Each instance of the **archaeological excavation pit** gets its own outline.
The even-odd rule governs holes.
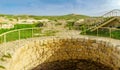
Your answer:
[[[103,41],[104,40],[99,40],[87,38],[75,37],[75,38],[53,37],[55,38],[39,39],[35,40],[25,44],[25,45],[18,49],[14,55],[10,63],[10,65],[9,69],[12,70],[119,70],[120,66],[120,57],[118,45],[116,46],[109,42]]]

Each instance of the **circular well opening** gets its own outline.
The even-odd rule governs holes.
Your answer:
[[[39,65],[33,69],[31,70],[114,70],[110,67],[106,66],[103,64],[89,60],[81,60],[75,59],[77,60],[73,59],[75,60],[72,59],[70,60],[57,61],[45,63]]]

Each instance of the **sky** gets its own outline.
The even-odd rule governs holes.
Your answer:
[[[103,14],[114,9],[120,9],[120,0],[1,0],[0,3],[0,14],[9,14],[22,15],[26,15],[24,14],[29,15],[64,15],[73,13],[78,14],[88,15],[93,16],[98,16]]]

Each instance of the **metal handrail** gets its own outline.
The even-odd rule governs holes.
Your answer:
[[[42,27],[35,27],[35,28],[22,28],[22,29],[11,30],[13,30],[0,34],[0,37],[2,37],[3,36],[3,42],[2,43],[6,43],[8,41],[6,40],[6,35],[13,32],[17,32],[18,31],[18,37],[19,39],[18,40],[21,40],[21,35],[20,35],[20,31],[22,31],[22,30],[34,30],[34,29],[42,29]],[[31,38],[33,37],[33,33],[32,34]],[[33,32],[33,31],[32,31]],[[1,41],[2,41],[2,40]]]
[[[21,30],[33,29],[38,29],[40,27],[36,27],[34,28],[27,28],[17,29],[5,32],[5,33],[0,34],[0,36],[2,36],[9,33]],[[42,28],[42,27],[41,26],[41,28]]]
[[[84,31],[84,30],[81,30],[85,32],[80,33],[85,35],[93,35],[93,36],[97,36],[97,37],[108,37],[108,38],[112,38],[112,39],[119,39],[120,40],[120,37],[118,37],[120,34],[119,32],[120,32],[120,29],[117,28],[110,28],[110,27],[101,27],[92,32],[92,31]],[[105,30],[107,30],[107,32],[108,34],[105,34],[105,36],[103,35],[104,33],[106,33],[106,31]],[[116,36],[113,32],[115,32],[118,35]],[[103,34],[100,32],[103,31]],[[100,31],[99,31],[100,30]],[[100,34],[101,33],[101,34]],[[107,36],[106,36],[107,35]]]

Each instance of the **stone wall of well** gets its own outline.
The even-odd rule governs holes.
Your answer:
[[[18,49],[16,51],[12,57],[12,59],[11,59],[7,69],[10,70],[30,70],[39,65],[45,62],[51,62],[59,60],[77,59],[87,59],[99,62],[106,65],[115,68],[113,69],[117,69],[120,68],[120,52],[119,45],[114,45],[110,42],[105,42],[107,41],[93,39],[89,38],[73,37],[49,37],[51,38],[38,39],[31,41],[23,45]]]

